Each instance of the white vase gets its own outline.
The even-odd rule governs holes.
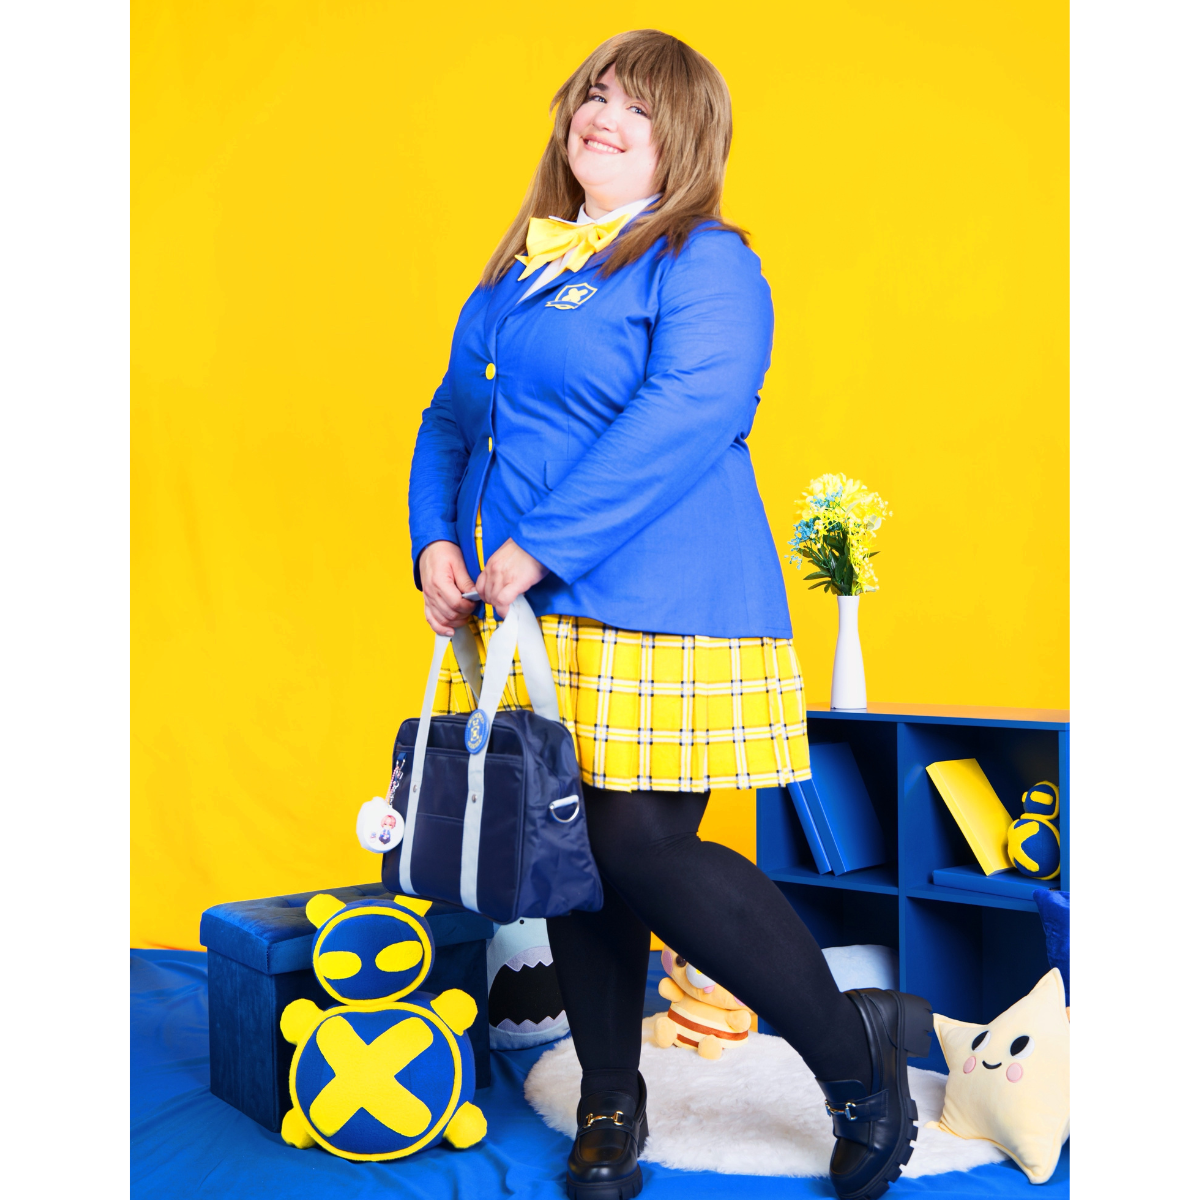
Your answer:
[[[831,708],[845,710],[866,710],[867,699],[864,666],[858,630],[858,620],[859,596],[837,596],[839,623],[833,670]]]

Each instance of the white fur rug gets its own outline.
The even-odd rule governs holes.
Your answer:
[[[641,1070],[647,1084],[650,1132],[643,1158],[676,1169],[768,1176],[825,1176],[834,1141],[820,1088],[798,1054],[780,1037],[751,1033],[746,1043],[725,1052],[720,1060],[708,1062],[694,1052],[675,1047],[661,1049],[647,1040],[652,1017],[644,1021]],[[910,1090],[918,1106],[918,1140],[904,1174],[909,1177],[963,1170],[1004,1159],[1002,1152],[988,1141],[962,1139],[925,1125],[941,1116],[946,1077],[932,1071],[909,1069]],[[573,1138],[581,1072],[570,1037],[547,1050],[529,1073],[525,1088],[526,1099],[552,1128]]]

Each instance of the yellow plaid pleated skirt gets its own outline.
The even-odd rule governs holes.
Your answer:
[[[557,691],[561,720],[572,734],[583,781],[596,787],[619,791],[652,790],[702,792],[709,789],[777,786],[810,777],[803,683],[791,640],[766,637],[724,638],[631,632],[583,617],[548,615],[540,620]],[[471,712],[475,704],[450,648],[441,674],[434,712],[440,715]],[[530,707],[518,656],[510,673],[501,708]],[[497,623],[489,607],[486,620],[470,619],[482,663]]]

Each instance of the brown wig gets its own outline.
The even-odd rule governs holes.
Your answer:
[[[600,271],[605,277],[638,258],[660,238],[667,237],[667,250],[678,256],[694,227],[705,221],[736,233],[747,243],[747,232],[722,220],[720,205],[732,133],[731,97],[722,76],[711,63],[679,39],[655,30],[639,30],[616,35],[597,47],[557,91],[551,105],[555,126],[520,209],[486,266],[480,283],[491,287],[509,270],[517,253],[524,253],[530,217],[560,216],[570,220],[584,200],[584,191],[569,167],[567,141],[571,121],[595,83],[612,67],[623,91],[647,104],[658,158],[655,188],[661,198],[631,225],[614,244]]]

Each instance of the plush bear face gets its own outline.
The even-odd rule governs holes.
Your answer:
[[[742,1002],[672,950],[664,948],[662,952],[663,969],[687,995],[699,1001],[717,1008],[732,1010],[746,1008]]]

